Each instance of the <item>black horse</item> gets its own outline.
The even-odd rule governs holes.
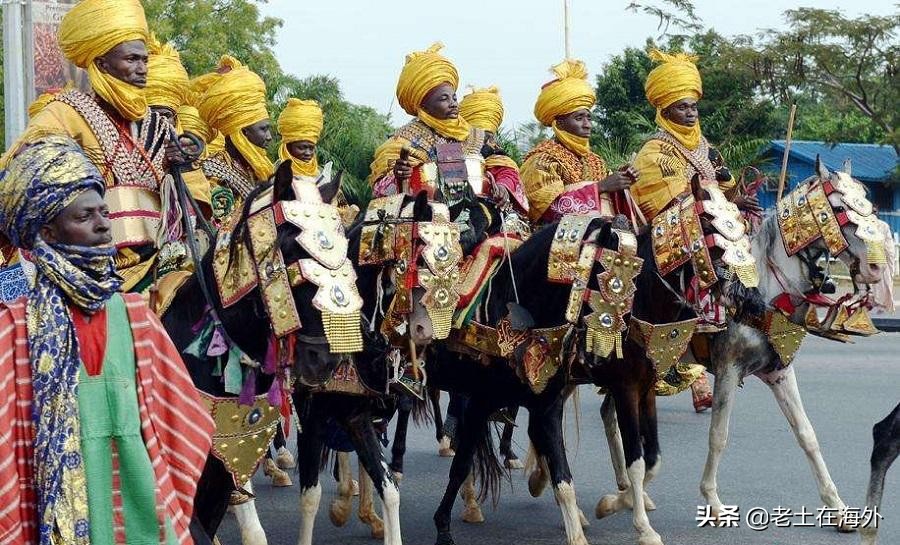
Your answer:
[[[568,330],[566,315],[572,286],[548,281],[549,258],[556,231],[556,225],[550,225],[537,232],[512,254],[512,267],[503,266],[493,279],[490,294],[484,304],[484,324],[496,329],[503,318],[514,321],[530,321],[530,331],[546,330],[547,334],[534,339],[538,347],[549,344],[559,350],[560,367],[537,393],[521,376],[521,351],[514,358],[480,357],[453,350],[446,344],[435,344],[430,363],[430,380],[441,389],[463,393],[470,397],[462,422],[457,434],[457,452],[451,467],[448,485],[434,518],[438,545],[451,544],[450,515],[457,493],[475,468],[484,495],[497,493],[503,470],[494,452],[489,420],[496,411],[513,405],[526,407],[529,411],[528,433],[538,455],[549,472],[563,516],[569,543],[585,543],[563,439],[562,420],[564,403],[577,383],[620,380],[653,385],[650,378],[640,380],[639,375],[651,376],[651,370],[638,371],[626,369],[617,358],[598,357],[585,351],[585,330],[580,320]],[[595,218],[582,236],[598,248],[613,249],[618,247],[620,233],[612,229],[612,221]],[[597,275],[604,269],[592,259],[587,287],[592,290],[599,289]],[[568,331],[555,341],[548,331]],[[578,316],[584,315],[587,303],[576,306]],[[635,375],[626,379],[619,378],[624,374]],[[626,343],[624,351],[632,350]]]
[[[390,474],[381,458],[381,449],[371,424],[371,410],[380,403],[376,391],[383,391],[386,373],[383,354],[378,352],[384,344],[379,339],[367,336],[363,352],[355,355],[353,360],[361,383],[372,385],[371,395],[351,395],[335,393],[317,393],[322,389],[303,386],[300,380],[295,383],[292,394],[301,425],[298,435],[298,462],[301,484],[301,510],[314,516],[321,490],[318,485],[318,475],[322,462],[322,426],[327,417],[338,422],[346,429],[391,514],[387,523],[394,525],[385,532],[389,543],[399,543],[398,494]],[[211,309],[216,313],[228,337],[251,361],[264,362],[269,354],[272,325],[258,286],[232,306],[223,308],[218,291],[213,284],[213,251],[203,257],[201,265],[202,274],[190,277],[172,300],[162,321],[176,345],[184,351],[196,339],[195,325],[207,320]],[[312,302],[319,288],[309,281],[291,286],[291,294],[303,328],[293,335],[293,376],[302,377],[314,370],[325,377],[348,358],[347,354],[333,354],[330,350],[321,313]],[[201,478],[195,503],[196,517],[208,536],[214,536],[227,508],[231,493],[236,489],[234,479],[220,459],[211,455]],[[295,199],[291,169],[289,161],[279,168],[271,183],[260,186],[247,197],[241,215],[232,232],[232,247],[249,243],[248,219],[258,198],[271,194],[270,206]],[[216,363],[209,358],[199,358],[185,352],[184,359],[197,388],[213,396],[226,396],[222,378],[214,369]],[[311,256],[296,242],[300,229],[288,221],[277,226],[277,244],[286,266]],[[246,542],[260,539],[261,529],[251,503],[243,506],[238,516]],[[357,276],[357,287],[364,301],[370,304],[376,300],[377,286],[367,275]],[[339,176],[333,183],[318,188],[323,202],[330,203],[339,188]],[[267,392],[271,379],[259,374],[256,392]],[[303,535],[311,541],[312,517],[304,517]],[[426,206],[416,206],[417,213],[428,213]],[[358,243],[351,240],[349,245],[358,247]]]
[[[867,493],[866,506],[874,512],[881,504],[886,473],[900,453],[900,404],[898,404],[887,417],[873,427],[873,435],[874,443],[871,458],[871,473]],[[862,537],[862,545],[875,545],[877,537],[877,520],[860,530]]]

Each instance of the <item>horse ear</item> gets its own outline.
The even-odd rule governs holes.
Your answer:
[[[340,190],[344,171],[340,170],[337,175],[333,177],[331,181],[318,187],[322,201],[325,203],[332,203]]]
[[[830,178],[830,173],[828,169],[822,161],[818,154],[816,157],[815,169],[817,174],[820,179],[825,180]]]
[[[413,217],[415,221],[431,221],[430,206],[427,192],[423,190],[416,195],[413,210]]]
[[[291,161],[283,161],[276,170],[273,181],[273,203],[284,201],[295,200],[296,198],[293,188],[293,174]]]
[[[843,163],[841,171],[847,175],[848,176],[852,177],[852,163],[850,158],[847,158]]]

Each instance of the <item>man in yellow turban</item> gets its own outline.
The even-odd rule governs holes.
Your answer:
[[[158,234],[162,208],[159,191],[174,153],[169,143],[171,127],[162,116],[148,109],[145,91],[148,80],[148,30],[143,9],[139,0],[81,0],[64,16],[59,27],[58,40],[62,52],[71,63],[86,70],[92,90],[89,94],[73,88],[63,90],[34,115],[23,135],[0,160],[0,169],[24,145],[48,135],[65,135],[77,142],[101,172],[107,184],[106,200],[110,209],[113,239],[118,249],[116,264],[125,281],[122,288],[127,291],[143,290],[152,279],[151,270],[156,262]]]
[[[486,88],[478,89],[473,88],[462,100],[459,107],[460,114],[471,126],[485,131],[486,141],[482,153],[485,157],[485,172],[492,180],[495,187],[504,189],[511,199],[511,203],[519,213],[527,214],[528,204],[520,178],[518,166],[514,160],[508,156],[498,142],[496,137],[504,116],[504,108],[497,86],[491,86]]]
[[[521,175],[530,206],[529,215],[534,223],[554,222],[566,214],[596,211],[608,216],[627,212],[623,198],[615,193],[625,189],[633,182],[635,173],[629,168],[610,173],[603,159],[590,150],[589,141],[592,129],[591,109],[595,102],[595,92],[587,80],[587,71],[582,61],[567,60],[551,68],[556,78],[543,86],[534,108],[535,117],[543,126],[552,127],[555,138],[542,142],[527,154],[521,169]]]
[[[151,35],[147,48],[149,53],[147,83],[145,89],[145,97],[149,107],[167,119],[173,127],[177,125],[177,111],[186,101],[190,80],[187,72],[181,62],[180,55],[171,43],[160,43],[156,37]]]
[[[638,178],[632,190],[634,198],[648,222],[665,209],[674,198],[690,190],[690,183],[694,176],[709,180],[717,180],[721,189],[742,209],[760,210],[756,199],[735,195],[736,184],[718,152],[710,146],[701,131],[697,105],[703,94],[701,77],[692,57],[683,53],[668,54],[655,50],[650,53],[651,59],[660,64],[650,72],[645,83],[645,92],[648,100],[656,109],[656,123],[659,130],[647,140],[636,157],[634,165],[638,172]]]
[[[702,179],[718,181],[720,187],[740,208],[759,211],[759,205],[755,198],[736,195],[736,183],[716,150],[711,147],[701,132],[697,105],[703,94],[701,78],[693,57],[680,53],[672,55],[655,50],[650,53],[651,59],[660,64],[649,73],[645,85],[646,98],[656,109],[656,123],[659,129],[642,147],[633,163],[639,176],[632,189],[634,200],[648,222],[668,207],[674,198],[691,191],[691,181],[696,175]],[[695,411],[701,412],[712,406],[712,391],[702,369],[692,365],[680,364],[674,369],[683,384],[690,383]],[[658,394],[666,394],[658,386]]]
[[[316,153],[316,147],[324,125],[324,115],[322,109],[316,101],[290,98],[278,118],[278,131],[281,137],[281,143],[279,149],[279,158],[283,161],[291,161],[294,175],[316,179],[320,173]]]
[[[424,189],[431,195],[439,193],[448,205],[458,203],[471,193],[488,196],[498,193],[485,172],[482,152],[485,142],[485,131],[471,126],[460,114],[456,94],[459,82],[457,70],[451,62],[439,53],[442,44],[436,43],[426,50],[410,53],[401,72],[396,89],[396,96],[401,107],[414,119],[396,131],[390,139],[377,149],[369,178],[375,196],[403,193],[416,194]],[[403,149],[409,150],[408,159],[400,158]]]
[[[232,206],[240,202],[260,183],[267,181],[274,172],[274,166],[267,154],[267,146],[272,141],[271,124],[266,101],[266,86],[261,77],[232,57],[227,55],[222,57],[216,72],[200,77],[199,89],[205,89],[199,101],[199,113],[209,126],[223,135],[225,144],[223,150],[203,160],[202,167],[210,182],[218,187],[213,190],[214,214],[218,220],[231,211]]]

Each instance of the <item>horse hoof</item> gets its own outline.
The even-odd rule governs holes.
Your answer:
[[[351,496],[355,496],[353,497],[359,496],[360,492],[359,483],[357,480],[353,479],[351,481]]]
[[[450,437],[444,436],[441,440],[439,444],[439,448],[438,453],[440,457],[446,458],[455,456],[455,452],[451,445]]]
[[[384,539],[384,523],[378,516],[373,513],[365,515],[360,513],[360,520],[362,522],[370,527],[371,535],[372,539],[376,539],[379,540]]]
[[[351,502],[347,500],[336,499],[332,501],[329,511],[329,517],[332,523],[336,527],[343,527],[348,522],[351,508]]]
[[[462,521],[466,523],[472,524],[476,524],[483,523],[485,519],[481,510],[479,506],[473,507],[466,507],[462,515]]]
[[[266,459],[264,466],[264,474],[272,479],[272,485],[276,487],[283,487],[292,486],[292,481],[288,473],[278,467],[274,461],[270,459]]]
[[[516,458],[506,458],[504,462],[504,466],[508,469],[513,470],[521,470],[525,468],[524,463],[520,459]]]
[[[435,545],[455,545],[452,535],[449,531],[447,532],[439,532],[435,541]]]
[[[639,538],[638,545],[663,545],[663,542],[660,536],[654,532],[651,535],[645,536]]]
[[[617,496],[612,494],[602,496],[597,504],[595,510],[595,517],[598,519],[602,519],[616,513],[617,511],[616,506],[617,500]]]
[[[280,447],[277,452],[275,460],[276,465],[283,470],[292,469],[296,467],[296,462],[293,456],[289,450],[285,447]]]
[[[528,482],[528,486],[530,495],[535,498],[540,497],[544,491],[547,485],[547,479],[540,469],[534,471],[529,475]]]
[[[580,524],[583,530],[589,527],[590,527],[590,523],[583,511],[579,508],[578,512]]]
[[[852,533],[856,531],[857,527],[851,523],[846,522],[846,517],[842,516],[836,526],[836,530],[840,533]]]
[[[645,511],[655,511],[657,508],[655,503],[646,492],[643,495],[645,507]]]

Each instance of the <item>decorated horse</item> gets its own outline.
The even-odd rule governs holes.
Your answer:
[[[851,335],[870,335],[876,332],[866,311],[872,299],[860,288],[880,281],[884,256],[883,242],[872,207],[861,184],[850,177],[850,171],[830,173],[817,161],[817,175],[801,183],[778,204],[775,212],[764,219],[751,241],[751,252],[762,275],[759,291],[767,308],[761,313],[748,312],[729,316],[727,329],[720,332],[693,336],[688,357],[703,362],[716,377],[708,456],[701,483],[701,491],[715,517],[721,514],[723,505],[719,497],[717,479],[718,465],[727,441],[728,423],[735,393],[746,376],[755,375],[770,387],[810,463],[824,504],[840,513],[841,521],[846,508],[828,472],[812,427],[803,407],[792,362],[805,335],[811,333],[835,340],[848,341]],[[827,271],[817,265],[821,257],[827,265],[833,257],[842,260],[852,272],[854,292],[834,301],[828,297]],[[598,515],[607,515],[627,506],[606,496],[598,504]],[[616,462],[612,453],[619,486],[630,481]],[[853,529],[841,523],[838,528],[847,532]]]
[[[340,181],[320,185],[294,180],[288,163],[277,170],[273,183],[259,187],[249,195],[242,210],[236,211],[220,229],[213,249],[205,255],[196,275],[166,278],[177,285],[164,289],[177,293],[162,305],[163,320],[175,343],[185,351],[185,359],[197,387],[208,394],[208,402],[218,426],[213,449],[198,490],[197,515],[208,535],[214,536],[234,489],[247,483],[274,434],[281,414],[286,414],[292,396],[301,422],[298,446],[302,514],[301,543],[311,543],[312,523],[321,490],[317,482],[321,459],[321,422],[326,412],[345,426],[373,479],[385,505],[385,543],[400,543],[399,518],[399,495],[383,460],[369,417],[377,392],[383,392],[386,373],[377,340],[364,343],[362,321],[363,300],[376,301],[377,287],[358,278],[347,252],[352,242],[345,236],[338,209],[330,204]],[[236,509],[245,544],[266,542],[251,502]],[[426,199],[415,212],[431,215]]]
[[[503,470],[495,456],[488,419],[498,410],[513,405],[529,408],[528,432],[553,482],[570,543],[585,543],[584,535],[565,452],[562,429],[563,406],[575,383],[594,382],[606,372],[638,387],[648,373],[615,365],[629,347],[622,344],[622,333],[634,291],[633,279],[641,268],[633,235],[623,229],[613,229],[612,221],[595,216],[571,217],[537,232],[512,252],[508,263],[502,262],[466,313],[470,319],[455,329],[446,343],[434,343],[429,361],[429,381],[443,390],[456,391],[470,396],[462,424],[458,431],[456,455],[451,466],[449,482],[434,518],[438,545],[454,543],[450,529],[450,514],[458,492],[474,473],[481,484],[483,496],[496,493]],[[469,500],[466,517],[480,517],[477,502]]]

